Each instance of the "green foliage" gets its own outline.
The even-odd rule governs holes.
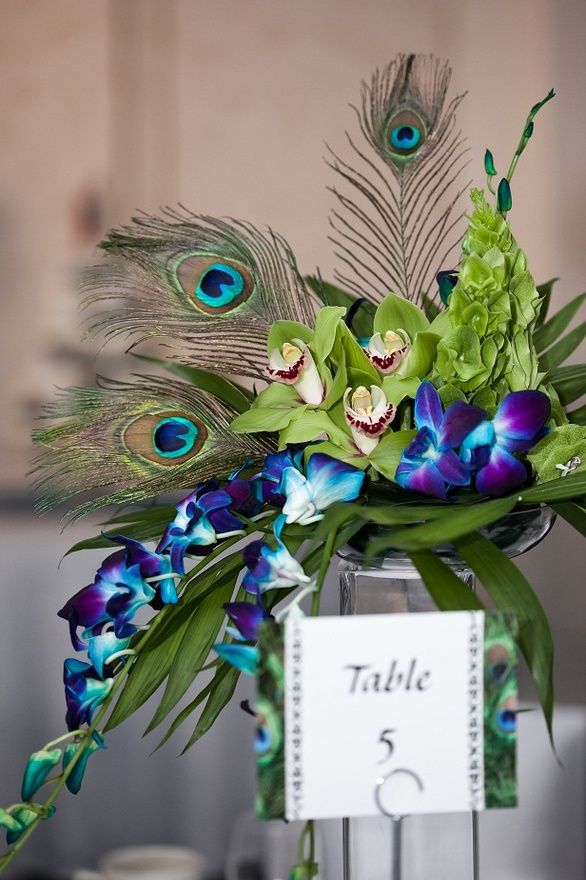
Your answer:
[[[577,455],[581,460],[582,466],[586,471],[586,428],[578,425],[566,424],[555,428],[534,447],[527,456],[540,480],[545,481],[553,480],[563,474],[558,465],[564,465]]]
[[[168,360],[132,353],[134,357],[142,361],[153,364],[168,372],[173,374],[204,391],[208,391],[238,412],[243,412],[248,409],[252,400],[252,395],[250,391],[237,383],[229,380],[224,377],[193,366],[185,365],[172,360]]]

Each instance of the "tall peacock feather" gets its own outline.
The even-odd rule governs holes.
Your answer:
[[[361,109],[356,109],[362,134],[377,154],[374,160],[365,154],[347,133],[348,142],[360,163],[356,169],[332,151],[331,166],[353,190],[352,197],[332,187],[338,206],[331,212],[332,241],[342,268],[335,273],[338,281],[361,298],[379,302],[391,291],[424,305],[435,298],[434,278],[462,237],[454,232],[464,214],[458,208],[459,199],[469,186],[460,184],[461,173],[467,164],[465,138],[455,128],[455,112],[464,95],[456,96],[446,106],[446,96],[452,71],[448,64],[430,55],[398,55],[385,69],[375,71],[370,85],[363,83]]]
[[[43,512],[79,494],[96,493],[100,495],[78,505],[71,513],[72,519],[111,503],[132,503],[178,489],[190,488],[205,480],[226,476],[249,459],[260,462],[276,445],[264,435],[244,436],[235,434],[228,428],[237,412],[213,396],[186,383],[150,376],[138,376],[135,384],[102,379],[98,387],[69,389],[60,400],[48,407],[46,417],[56,422],[52,427],[37,429],[34,439],[44,448],[36,463],[39,512]]]
[[[264,235],[248,223],[197,216],[183,208],[179,210],[166,209],[161,218],[144,215],[134,218],[134,225],[111,231],[101,247],[108,252],[104,262],[87,270],[83,283],[86,306],[121,301],[117,308],[99,316],[90,328],[107,336],[123,333],[143,340],[149,337],[165,337],[186,350],[190,363],[220,372],[259,378],[265,378],[267,336],[271,325],[277,320],[289,320],[312,324],[316,307],[301,279],[291,250],[282,238],[270,231]]]

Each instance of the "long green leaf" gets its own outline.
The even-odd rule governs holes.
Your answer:
[[[154,511],[149,510],[126,513],[110,520],[105,525],[117,525],[97,536],[79,541],[66,551],[64,557],[81,550],[110,548],[113,553],[117,546],[107,536],[113,537],[122,533],[127,537],[144,542],[152,540],[159,540],[168,523],[175,516],[175,507],[166,505],[158,508]]]
[[[574,351],[582,342],[586,336],[586,321],[585,321],[545,351],[539,358],[539,366],[541,370],[548,372],[563,363]]]
[[[188,624],[186,620],[173,634],[172,636],[147,654],[139,654],[133,665],[126,682],[105,727],[106,731],[112,729],[124,721],[146,702],[162,683],[167,676]]]
[[[484,607],[477,595],[431,550],[422,550],[408,554],[419,572],[430,594],[438,608],[443,611],[472,610],[478,610]]]
[[[538,329],[544,324],[548,314],[554,283],[560,279],[558,278],[554,278],[549,280],[549,281],[537,286],[537,290],[542,298],[541,308],[535,325],[536,329]]]
[[[566,406],[579,398],[586,393],[586,364],[573,365],[558,367],[551,372],[548,379],[554,386],[557,392],[562,405]]]
[[[552,737],[553,691],[553,643],[549,624],[542,606],[529,583],[513,562],[489,540],[478,534],[472,534],[455,541],[456,550],[468,563],[499,610],[509,610],[515,613],[519,623],[519,645],[530,669],[544,713],[549,732]]]
[[[220,680],[211,693],[199,718],[194,731],[191,737],[182,752],[182,755],[201,738],[211,727],[221,712],[229,702],[233,695],[237,685],[240,672],[235,668],[231,666],[227,673]],[[220,671],[219,669],[216,675],[219,675]]]
[[[520,504],[547,503],[581,497],[586,494],[586,472],[577,471],[564,477],[561,477],[535,485],[520,491],[517,499]]]
[[[556,502],[551,504],[552,509],[583,535],[586,536],[586,510],[581,504],[569,501],[564,502]]]
[[[568,326],[586,299],[586,293],[582,293],[576,297],[539,328],[535,333],[533,339],[536,349],[540,353],[554,343],[560,336]]]
[[[245,388],[223,377],[205,370],[176,362],[134,353],[133,356],[141,360],[158,366],[190,383],[199,389],[210,393],[232,407],[239,413],[247,411],[253,399],[253,395]]]
[[[516,504],[516,500],[512,496],[460,507],[453,510],[445,509],[443,517],[421,525],[402,528],[371,540],[368,547],[368,556],[372,558],[381,555],[390,547],[412,551],[431,549],[443,543],[451,542],[460,537],[490,524],[510,512]]]
[[[188,621],[168,674],[168,681],[161,701],[146,731],[152,731],[164,719],[186,692],[203,666],[217,637],[225,617],[225,611],[222,606],[231,600],[234,590],[236,575],[227,577],[227,583],[221,581],[211,595],[198,604]]]
[[[170,738],[186,719],[192,715],[197,709],[209,696],[217,685],[221,677],[222,679],[230,668],[228,664],[221,660],[221,663],[213,677],[188,705],[183,708],[175,718],[162,739],[158,744],[154,751],[158,751]]]

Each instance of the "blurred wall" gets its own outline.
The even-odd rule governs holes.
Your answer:
[[[179,200],[197,212],[240,217],[272,226],[290,241],[303,272],[319,266],[326,279],[334,267],[326,234],[332,176],[323,162],[324,141],[341,146],[344,128],[355,125],[348,103],[357,101],[360,80],[399,51],[432,52],[452,60],[454,91],[470,90],[459,115],[472,147],[472,174],[481,185],[483,148],[491,146],[499,169],[508,164],[528,108],[554,84],[559,95],[539,116],[534,137],[515,175],[512,222],[538,282],[559,274],[555,305],[561,306],[584,287],[586,204],[584,199],[586,115],[584,108],[586,8],[582,0],[447,0],[214,0],[0,0],[0,146],[3,173],[0,188],[1,403],[0,438],[0,483],[5,505],[21,500],[31,453],[28,437],[32,418],[55,384],[89,383],[95,370],[118,375],[126,369],[122,344],[105,351],[95,363],[96,346],[80,345],[75,286],[79,269],[93,258],[93,246],[108,225],[124,223],[137,207],[150,211]],[[585,701],[586,630],[581,547],[571,529],[558,524],[552,536],[522,562],[549,613],[557,645],[557,694],[565,702]],[[81,583],[57,581],[58,549],[44,539],[39,564],[19,586],[32,601],[39,590],[54,596],[54,608]],[[26,664],[29,624],[12,619],[10,665]],[[12,519],[4,534],[35,537],[37,526],[23,518]],[[26,723],[11,702],[12,712],[3,715],[2,736]],[[43,738],[44,719],[24,717],[32,740]],[[5,664],[0,674],[5,693],[16,687]]]

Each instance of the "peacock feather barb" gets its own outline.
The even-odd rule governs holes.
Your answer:
[[[379,303],[390,291],[423,305],[436,298],[434,286],[436,275],[462,240],[460,222],[464,216],[458,201],[471,182],[461,183],[461,175],[467,163],[465,138],[456,127],[456,110],[464,95],[446,101],[451,75],[449,64],[432,56],[399,54],[385,69],[375,71],[370,84],[363,83],[361,109],[355,108],[362,134],[377,156],[371,158],[346,134],[350,146],[358,161],[357,168],[343,160],[332,150],[329,164],[351,189],[352,196],[332,187],[338,205],[330,214],[331,236],[341,268],[335,273],[339,282],[360,297]]]
[[[166,209],[161,217],[142,215],[134,218],[133,225],[111,231],[101,246],[107,253],[105,261],[86,270],[82,285],[86,307],[109,305],[110,310],[90,320],[90,330],[110,336],[124,333],[141,341],[150,337],[165,337],[178,347],[183,347],[191,364],[224,373],[264,378],[268,332],[275,321],[284,319],[312,325],[316,307],[300,276],[291,250],[283,239],[271,231],[262,234],[249,223],[198,216],[181,207],[179,210]]]
[[[98,387],[70,389],[57,401],[48,407],[45,416],[54,424],[36,430],[34,438],[43,448],[35,463],[36,482],[38,495],[37,510],[44,512],[80,494],[93,493],[91,500],[84,501],[71,511],[72,520],[105,505],[133,503],[176,490],[193,488],[198,483],[227,476],[247,461],[260,462],[276,448],[276,443],[266,435],[237,435],[228,428],[237,412],[210,394],[185,383],[153,376],[138,376],[133,384],[101,379]]]

